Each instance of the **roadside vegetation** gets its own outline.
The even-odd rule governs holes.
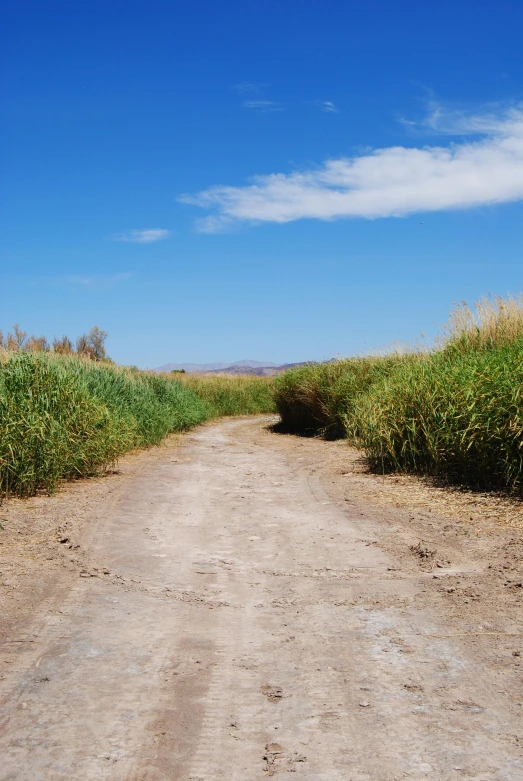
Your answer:
[[[521,492],[523,488],[523,297],[483,299],[472,309],[465,304],[456,307],[435,348],[429,352],[417,351],[343,360],[290,370],[275,380],[275,399],[284,430],[335,437],[343,436],[364,451],[372,466],[379,471],[405,471],[431,475],[453,482],[485,488],[501,488]]]
[[[29,337],[16,326],[5,338],[0,333],[0,495],[28,496],[42,489],[53,492],[60,480],[95,474],[113,464],[122,453],[160,443],[169,432],[181,431],[217,416],[280,412],[280,430],[336,438],[343,437],[363,451],[372,467],[379,472],[402,471],[431,475],[447,481],[477,487],[523,492],[523,297],[483,299],[472,308],[463,303],[455,308],[434,349],[368,356],[297,367],[274,378],[221,374],[193,375],[181,373],[157,374],[114,365],[105,354],[105,333],[96,327],[73,344],[66,336],[50,344],[42,337]]]
[[[40,489],[52,492],[60,480],[92,475],[112,465],[120,455],[132,449],[157,444],[169,433],[186,429],[209,418],[212,413],[205,402],[179,383],[148,373],[122,368],[76,356],[14,351],[3,355],[0,360],[0,495],[28,496]]]
[[[29,496],[40,490],[54,491],[60,481],[96,474],[113,465],[119,456],[131,450],[158,444],[170,433],[185,430],[218,415],[248,414],[273,410],[274,404],[266,378],[226,377],[210,377],[193,381],[183,374],[161,375],[127,367],[120,367],[108,360],[105,350],[105,333],[96,327],[74,344],[66,336],[50,345],[43,337],[29,337],[14,326],[13,331],[0,341],[0,497],[8,495]]]
[[[272,377],[248,375],[206,374],[201,375],[191,374],[184,374],[177,377],[185,388],[189,389],[207,402],[211,409],[213,416],[223,416],[246,415],[275,412],[276,410],[273,391],[274,381]]]

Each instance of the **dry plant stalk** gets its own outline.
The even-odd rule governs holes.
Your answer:
[[[505,297],[498,296],[483,297],[471,307],[464,301],[456,305],[450,315],[448,324],[444,327],[441,341],[444,347],[451,347],[465,349],[489,349],[512,343],[523,338],[523,294]]]

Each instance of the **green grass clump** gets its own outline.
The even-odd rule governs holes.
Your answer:
[[[168,433],[187,429],[212,416],[212,411],[206,401],[181,384],[178,380],[166,376],[108,365],[73,359],[70,363],[70,368],[94,397],[102,401],[114,415],[130,418],[133,422],[134,447],[143,447],[158,444]]]
[[[170,433],[187,429],[213,417],[275,411],[270,378],[243,376],[218,376],[192,377],[181,374],[161,375],[73,355],[62,355],[55,352],[0,351],[0,496],[8,495],[29,496],[41,489],[53,492],[60,480],[92,475],[112,465],[119,456],[130,450],[158,444]]]
[[[281,419],[281,429],[285,431],[313,435],[320,433],[329,438],[347,437],[349,430],[351,438],[357,438],[359,427],[358,420],[354,415],[354,406],[360,395],[366,392],[373,383],[393,370],[400,358],[395,355],[382,358],[374,357],[339,360],[321,364],[311,364],[290,370],[276,378],[274,386],[275,400]]]
[[[74,357],[68,357],[45,353],[6,352],[0,359],[0,495],[28,496],[42,488],[52,493],[60,480],[90,475],[110,465],[123,453],[133,448],[156,444],[169,432],[182,430],[209,418],[212,414],[208,404],[178,382],[160,377]]]
[[[488,349],[465,352],[450,350],[429,354],[420,360],[402,362],[393,374],[377,383],[357,402],[355,411],[361,422],[359,441],[374,468],[382,471],[401,470],[432,475],[454,482],[480,487],[505,488],[520,491],[523,487],[523,341]]]
[[[439,342],[432,351],[352,359],[291,370],[275,381],[276,403],[285,429],[305,433],[322,433],[326,436],[343,436],[364,450],[371,466],[378,471],[400,470],[431,475],[453,482],[481,488],[506,489],[522,493],[523,489],[523,297],[481,299],[473,309],[463,303],[455,308]]]
[[[452,482],[483,488],[504,489],[521,492],[523,488],[523,301],[521,297],[483,298],[472,309],[465,303],[455,306],[437,349],[415,360],[409,359],[400,362],[395,372],[374,385],[356,404],[356,414],[361,420],[359,442],[374,468],[384,470],[402,470],[436,476]]]
[[[214,416],[223,416],[246,415],[276,412],[273,394],[274,378],[252,375],[205,374],[200,376],[187,374],[177,376],[183,386],[191,390],[206,402],[210,407]]]

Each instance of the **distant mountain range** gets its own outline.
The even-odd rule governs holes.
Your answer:
[[[202,364],[190,363],[169,363],[153,370],[156,372],[170,372],[174,370],[183,370],[187,373],[219,373],[221,372],[235,374],[251,374],[263,376],[269,376],[279,373],[288,369],[306,363],[292,363],[280,365],[270,362],[264,362],[245,359],[232,363],[226,363],[222,362]]]

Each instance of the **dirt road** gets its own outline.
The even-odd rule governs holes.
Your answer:
[[[0,781],[261,781],[273,775],[313,781],[390,781],[404,779],[516,781],[523,778],[523,695],[519,654],[523,654],[519,531],[485,527],[479,537],[464,521],[382,497],[393,483],[347,470],[348,449],[339,443],[321,443],[268,433],[266,420],[224,420],[185,435],[182,442],[124,462],[121,475],[68,487],[60,496],[6,504],[6,530],[21,516],[28,521],[42,511],[53,530],[46,558],[37,556],[34,535],[24,548],[32,592],[14,570],[4,583],[4,610],[11,616],[1,640]]]

